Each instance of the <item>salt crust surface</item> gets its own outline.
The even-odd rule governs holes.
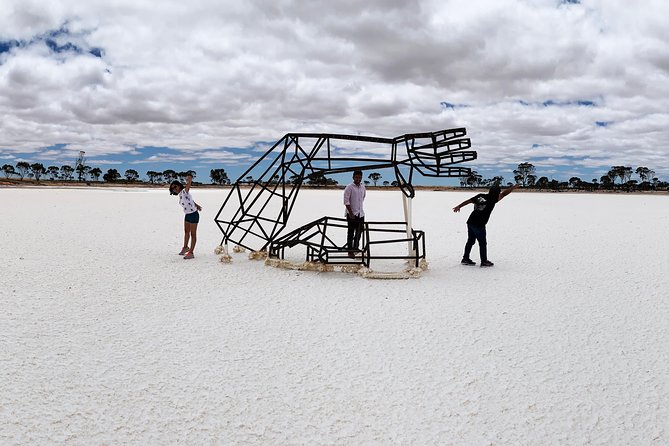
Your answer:
[[[203,206],[196,259],[187,262],[177,255],[181,241],[182,216],[177,201],[165,191],[124,189],[0,189],[3,267],[0,288],[0,444],[28,444],[401,444],[506,445],[513,444],[626,445],[669,444],[669,236],[669,196],[550,194],[513,193],[499,204],[488,225],[489,257],[497,264],[490,270],[459,265],[466,234],[465,223],[469,208],[456,215],[449,210],[473,193],[420,191],[414,202],[414,227],[425,230],[430,268],[419,280],[373,281],[350,274],[279,270],[234,253],[234,263],[222,265],[212,251],[222,238],[212,219],[226,195],[222,191],[193,189],[194,198]],[[294,220],[307,221],[325,215],[342,215],[340,191],[302,191]],[[368,219],[394,219],[401,216],[399,192],[369,191],[367,202]]]

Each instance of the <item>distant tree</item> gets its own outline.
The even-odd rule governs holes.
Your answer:
[[[374,173],[370,173],[368,177],[374,184],[374,186],[376,186],[378,181],[380,180],[382,176],[381,174],[377,172],[372,172]]]
[[[394,187],[399,187],[399,182],[396,180],[395,180],[391,182],[391,186]]]
[[[491,180],[491,184],[500,185],[502,185],[504,181],[504,177],[502,176],[494,176]]]
[[[466,184],[471,187],[478,187],[480,184],[482,180],[482,175],[478,174],[478,172],[472,169],[466,179]]]
[[[613,186],[613,181],[610,175],[608,174],[612,172],[610,172],[600,177],[600,182],[601,186],[607,189],[611,189]]]
[[[313,172],[307,176],[307,184],[321,186],[323,186],[327,184],[327,179],[322,172]]]
[[[125,177],[128,182],[136,182],[139,178],[139,174],[136,170],[132,169],[127,169],[124,174]]]
[[[228,175],[223,168],[219,168],[221,169],[211,169],[210,173],[210,177],[212,181],[212,183],[221,185],[225,184],[229,184],[230,181]]]
[[[288,180],[291,185],[296,185],[301,184],[301,183],[303,179],[301,175],[293,174],[295,175],[291,175]]]
[[[166,183],[170,183],[177,178],[177,172],[171,169],[166,169],[168,170],[163,171],[162,175],[164,180]]]
[[[23,180],[30,170],[30,164],[27,162],[23,161],[16,163],[16,168],[21,179],[22,180]]]
[[[34,177],[35,177],[36,181],[39,181],[42,175],[46,174],[46,170],[43,165],[44,164],[38,163],[34,163],[30,165],[31,172]]]
[[[622,177],[621,178],[622,182],[626,183],[630,181],[633,171],[632,167],[626,166],[624,166],[621,170],[621,174],[618,175]]]
[[[641,167],[640,165],[635,171],[635,172],[640,178],[642,183],[643,182],[648,181],[652,178],[655,173],[650,169],[646,167]]]
[[[121,178],[121,176],[119,172],[115,169],[108,169],[107,174],[106,172],[103,176],[103,180],[106,182],[114,182]]]
[[[9,164],[6,164],[2,166],[2,169],[7,179],[11,176],[15,175],[16,173],[14,168],[15,167]]]
[[[371,183],[370,181],[366,180],[364,180],[363,183],[365,186],[369,186]]]
[[[52,181],[58,178],[59,171],[60,171],[59,167],[55,166],[50,166],[46,168],[47,172],[48,176],[49,175],[51,181]]]
[[[92,168],[89,172],[90,176],[96,181],[99,181],[100,176],[102,175],[102,171],[100,168],[96,167],[94,168]]]
[[[618,176],[616,171],[613,169],[611,169],[607,172],[606,177],[610,179],[609,180],[608,185],[609,183],[612,188],[615,184],[615,180],[617,177]],[[603,180],[603,176],[602,178],[599,180]]]
[[[75,170],[77,174],[78,181],[85,181],[91,168],[90,166],[87,166],[83,164],[77,164],[75,168]]]
[[[514,175],[514,179],[524,187],[531,183],[531,177],[533,177],[536,169],[531,163],[525,162],[520,164],[519,164],[517,169],[513,171]]]
[[[253,176],[250,176],[250,175],[246,177],[245,178],[244,180],[248,183],[253,183],[254,181],[254,180]]]
[[[63,165],[60,169],[61,173],[61,177],[65,180],[69,180],[73,178],[72,177],[74,170],[71,166],[67,165]]]
[[[581,181],[578,185],[577,187],[584,190],[591,191],[597,188],[597,185],[589,182],[587,181]]]
[[[620,178],[620,184],[622,185],[627,182],[630,178],[633,171],[631,167],[625,166],[613,166],[609,172],[609,173],[613,173],[616,177]]]
[[[383,186],[389,186],[390,182],[388,181],[383,181]]]
[[[547,177],[546,176],[542,176],[537,180],[536,185],[539,189],[544,189],[548,187],[549,181]]]
[[[572,177],[571,177],[568,182],[571,188],[578,188],[581,186],[582,180],[578,177],[574,177],[576,176]]]
[[[160,182],[162,178],[162,174],[161,172],[153,171],[147,171],[147,173],[146,173],[150,183],[153,184],[156,182]]]
[[[275,174],[271,176],[269,183],[272,184],[277,184],[279,183],[280,177],[278,174]]]

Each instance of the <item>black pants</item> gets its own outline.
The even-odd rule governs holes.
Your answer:
[[[468,224],[468,238],[466,243],[463,257],[466,259],[469,259],[472,248],[477,240],[479,244],[480,258],[481,262],[487,261],[487,251],[486,228]]]
[[[347,248],[350,250],[358,250],[364,222],[364,217],[360,217],[356,216],[351,217],[347,215]]]

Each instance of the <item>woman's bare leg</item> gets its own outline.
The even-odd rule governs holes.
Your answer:
[[[191,234],[191,223],[187,222],[184,222],[184,242],[183,247],[188,249],[189,245],[189,241]]]
[[[196,245],[197,239],[197,232],[196,234],[198,224],[196,223],[191,223],[190,226],[190,237],[191,239],[190,252],[193,253]]]

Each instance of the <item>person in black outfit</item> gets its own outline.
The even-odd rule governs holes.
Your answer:
[[[474,265],[477,264],[470,259],[470,252],[475,242],[478,241],[480,253],[481,267],[490,267],[495,265],[487,259],[486,225],[495,206],[498,202],[515,189],[519,185],[514,185],[502,191],[498,185],[492,186],[487,194],[479,194],[452,208],[454,212],[459,212],[462,207],[468,204],[474,204],[474,209],[467,220],[468,234],[468,238],[465,247],[463,258],[461,263],[465,265]]]

